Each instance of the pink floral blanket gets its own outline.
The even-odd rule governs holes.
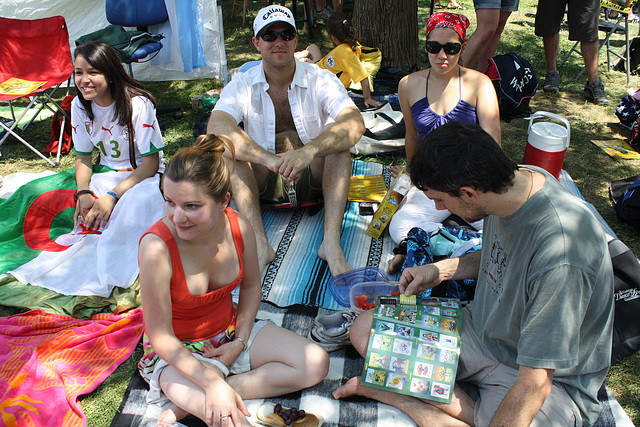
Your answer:
[[[142,309],[137,309],[123,315],[107,314],[97,314],[86,320],[34,310],[15,316],[0,318],[0,426],[14,427],[23,426],[45,427],[54,426],[86,426],[86,420],[78,401],[78,396],[92,392],[134,351],[143,331]]]

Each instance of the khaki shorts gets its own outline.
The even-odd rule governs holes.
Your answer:
[[[480,396],[475,405],[474,414],[475,425],[482,426],[489,425],[499,406],[514,384],[518,374],[518,370],[499,362],[483,344],[473,329],[472,319],[470,310],[468,306],[463,309],[463,326],[461,339],[460,359],[456,377],[456,381],[468,382],[478,386]],[[560,383],[554,381],[551,392],[540,409],[530,426],[582,426],[582,417],[579,409]]]
[[[285,179],[283,175],[270,171],[266,183],[259,193],[260,202],[263,204],[276,204],[289,203],[288,192],[291,184]],[[298,203],[318,200],[322,195],[322,189],[313,187],[311,183],[311,172],[309,166],[303,170],[300,178],[298,182],[294,187]]]

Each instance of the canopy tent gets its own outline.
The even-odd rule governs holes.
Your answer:
[[[146,81],[183,80],[202,78],[219,78],[226,81],[227,69],[221,11],[217,0],[191,0],[185,1],[165,0],[170,19],[164,24],[148,28],[151,33],[161,33],[166,37],[162,41],[164,46],[158,55],[149,62],[133,64],[133,71],[136,79]],[[17,19],[35,19],[59,15],[64,17],[68,26],[71,50],[75,49],[75,40],[81,36],[103,28],[109,24],[105,12],[105,0],[84,0],[80,2],[73,0],[1,0],[0,5],[0,16]]]

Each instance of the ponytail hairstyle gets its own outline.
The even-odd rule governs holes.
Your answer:
[[[172,157],[163,176],[175,182],[187,181],[201,186],[206,194],[219,203],[231,190],[231,172],[223,153],[225,149],[229,149],[232,161],[235,166],[235,151],[232,141],[224,135],[207,134],[198,136],[195,146],[182,148]]]
[[[328,20],[326,27],[329,36],[333,36],[341,43],[347,43],[355,53],[357,47],[356,32],[346,14],[339,12],[334,12]]]
[[[113,121],[117,121],[120,126],[127,126],[131,123],[132,115],[131,101],[134,96],[143,96],[147,98],[156,106],[156,101],[152,94],[146,90],[135,80],[127,74],[117,54],[113,48],[104,42],[96,41],[91,41],[82,44],[76,48],[73,55],[74,59],[81,56],[94,68],[104,75],[106,80],[111,94],[115,102],[115,109]],[[93,121],[94,117],[91,106],[91,102],[84,98],[81,91],[77,90],[77,95],[89,118]]]

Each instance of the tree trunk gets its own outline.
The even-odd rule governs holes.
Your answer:
[[[352,22],[357,32],[357,39],[363,46],[378,47],[382,52],[382,66],[398,68],[407,71],[419,63],[418,40],[418,0],[354,0]]]

